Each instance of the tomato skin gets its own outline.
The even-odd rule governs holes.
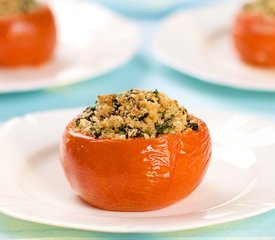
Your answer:
[[[275,67],[275,18],[253,14],[248,12],[240,12],[237,16],[233,28],[233,38],[235,46],[242,60],[250,64],[263,66],[264,67]]]
[[[166,134],[153,139],[104,140],[96,139],[73,131],[73,120],[67,127],[62,138],[60,148],[60,158],[66,176],[75,193],[81,197],[84,201],[95,207],[107,210],[116,211],[129,211],[133,212],[155,210],[165,207],[189,195],[200,183],[207,169],[211,154],[211,142],[209,132],[205,124],[199,119],[201,125],[200,130],[195,132],[191,130],[181,134]]]
[[[0,65],[10,67],[24,65],[37,65],[49,60],[53,53],[56,43],[57,35],[54,17],[50,9],[46,6],[43,6],[35,11],[30,13],[5,17],[0,17]]]

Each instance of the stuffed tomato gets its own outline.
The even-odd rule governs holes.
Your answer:
[[[95,207],[107,210],[118,211],[148,211],[163,208],[187,196],[200,184],[206,172],[211,155],[211,141],[208,129],[204,122],[187,113],[186,109],[178,106],[177,102],[170,99],[162,93],[136,90],[132,90],[116,95],[100,96],[96,106],[88,108],[81,114],[67,125],[60,146],[60,158],[66,176],[75,193],[81,197],[84,201]]]
[[[239,55],[241,59],[245,62],[250,64],[257,65],[265,67],[275,67],[275,7],[274,0],[257,0],[250,3],[246,4],[236,17],[233,28],[233,36],[234,44]]]
[[[13,0],[14,1],[6,0],[0,0],[0,66],[5,66],[10,67],[26,65],[37,65],[45,62],[50,59],[54,51],[57,37],[56,28],[54,17],[52,12],[48,6],[33,1]]]

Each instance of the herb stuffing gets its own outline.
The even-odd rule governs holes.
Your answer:
[[[75,121],[74,130],[100,139],[102,138],[117,139],[142,138],[148,139],[157,137],[163,134],[178,134],[187,131],[199,131],[199,123],[190,115],[184,107],[180,107],[177,101],[171,99],[166,95],[155,90],[156,91],[128,90],[117,95],[113,94],[99,96],[95,106],[91,106],[85,109],[82,114],[81,113]]]
[[[36,9],[41,5],[34,0],[0,0],[0,17],[3,16],[11,15],[16,14],[28,13]]]
[[[254,13],[252,14],[263,15],[268,16],[275,17],[275,0],[254,0],[244,5],[243,9],[245,10],[243,11]]]

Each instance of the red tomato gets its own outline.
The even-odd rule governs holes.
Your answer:
[[[275,66],[275,18],[266,16],[258,15],[242,11],[237,17],[234,24],[233,33],[233,37],[236,48],[241,58],[246,62],[252,64],[270,67],[271,66]]]
[[[43,6],[35,11],[30,13],[10,16],[0,17],[0,65],[5,66],[34,65],[40,64],[48,60],[52,55],[56,42],[56,28],[53,15],[50,9],[46,6]]]
[[[181,134],[170,134],[162,135],[154,139],[146,139],[142,138],[123,140],[109,140],[97,139],[75,132],[73,128],[74,120],[68,125],[63,136],[60,147],[61,160],[66,176],[74,191],[86,202],[95,207],[107,210],[118,211],[146,211],[158,209],[165,207],[189,195],[199,184],[205,174],[211,154],[211,142],[209,132],[206,125],[199,119],[200,127],[198,131],[189,130]]]

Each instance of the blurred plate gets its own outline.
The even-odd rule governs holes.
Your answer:
[[[30,114],[21,118],[16,118],[3,125],[0,129],[1,160],[0,165],[0,211],[15,218],[57,226],[79,229],[109,232],[161,232],[191,229],[241,219],[268,211],[275,207],[275,180],[274,175],[275,163],[274,159],[275,151],[275,126],[268,122],[249,116],[236,113],[199,113],[198,116],[206,120],[211,133],[213,142],[213,155],[208,172],[201,185],[188,197],[169,207],[156,211],[134,213],[105,211],[91,207],[79,200],[72,191],[66,180],[59,161],[59,141],[66,124],[76,115],[79,110],[60,110],[49,112]]]
[[[153,44],[153,53],[160,61],[177,70],[209,83],[227,86],[234,88],[265,91],[275,91],[275,70],[271,69],[259,68],[248,65],[242,62],[235,51],[232,41],[230,31],[239,4],[235,0],[234,4],[203,8],[177,12],[164,20],[156,34]]]
[[[0,93],[33,90],[60,86],[90,79],[104,74],[121,66],[131,59],[139,47],[140,31],[134,23],[124,18],[114,14],[95,3],[87,1],[59,0],[46,1],[51,7],[55,15],[58,27],[59,39],[55,54],[51,61],[38,67],[29,67],[12,69],[0,68]]]
[[[200,4],[208,4],[220,1],[222,0],[155,0],[151,1],[145,0],[97,0],[97,2],[103,3],[108,6],[121,12],[130,15],[137,16],[141,16],[154,17],[169,13],[171,11],[175,10],[176,8],[183,7],[192,6]]]

